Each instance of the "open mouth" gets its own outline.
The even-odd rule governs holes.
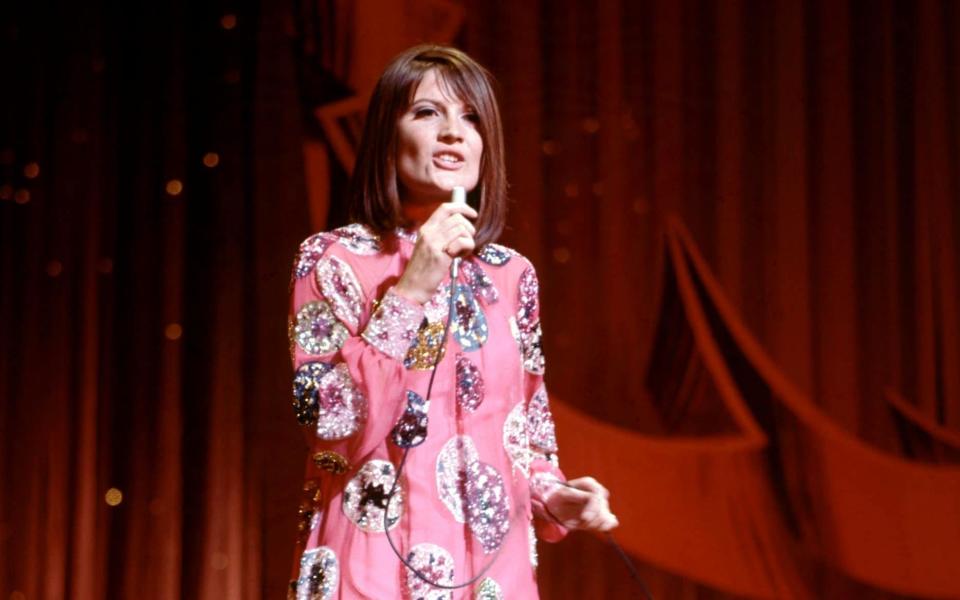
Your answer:
[[[459,168],[464,162],[464,157],[458,153],[447,151],[434,153],[433,157],[434,163],[443,168]]]

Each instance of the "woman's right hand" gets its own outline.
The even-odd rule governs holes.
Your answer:
[[[430,299],[449,271],[452,259],[462,254],[469,254],[474,248],[475,228],[469,220],[477,218],[477,212],[468,205],[448,202],[441,204],[422,225],[419,230],[419,236],[410,260],[394,289],[403,296],[423,304]]]

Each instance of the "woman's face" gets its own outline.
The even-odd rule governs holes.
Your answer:
[[[405,203],[433,203],[449,201],[453,187],[462,186],[469,191],[477,186],[484,143],[477,128],[477,116],[472,107],[466,105],[459,99],[450,97],[438,80],[435,69],[425,73],[415,93],[410,107],[400,116],[397,127],[397,171],[401,201]]]

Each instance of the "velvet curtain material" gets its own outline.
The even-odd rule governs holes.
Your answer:
[[[0,355],[0,597],[281,598],[289,580],[305,449],[289,408],[290,374],[284,335],[289,265],[298,242],[316,229],[342,222],[348,156],[365,97],[384,60],[416,40],[454,42],[487,66],[499,81],[513,202],[506,240],[536,263],[541,283],[545,351],[563,464],[570,477],[593,473],[610,488],[623,527],[615,533],[658,598],[956,597],[960,592],[950,571],[958,559],[960,392],[960,68],[960,7],[954,2],[705,1],[365,2],[244,2],[235,5],[177,2],[141,7],[13,4],[3,33],[0,63],[12,84],[0,101]],[[559,545],[539,545],[542,597],[634,597],[636,589],[604,539],[576,533]],[[104,501],[110,487],[124,495],[116,507]]]

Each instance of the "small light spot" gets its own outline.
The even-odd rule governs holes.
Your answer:
[[[225,553],[221,552],[214,552],[211,556],[211,565],[213,569],[218,570],[225,570],[229,565],[229,557]]]
[[[179,339],[182,335],[182,327],[177,323],[171,323],[166,326],[165,331],[165,337],[169,340],[174,341]]]
[[[14,163],[15,158],[15,154],[11,148],[5,148],[2,150],[0,150],[0,164],[8,166]]]
[[[592,186],[592,191],[594,195],[599,196],[603,196],[604,192],[604,185],[602,181],[597,181]]]
[[[183,190],[183,185],[181,181],[177,179],[172,179],[167,182],[165,189],[167,193],[171,196],[178,196]]]
[[[82,128],[78,128],[73,130],[71,134],[71,141],[77,144],[85,144],[88,140],[88,132]]]
[[[45,269],[48,276],[52,277],[58,277],[62,272],[63,267],[62,263],[58,260],[50,260],[47,264]]]
[[[107,257],[101,257],[97,262],[97,269],[99,273],[104,274],[108,274],[112,273],[113,267],[113,262],[111,258]]]
[[[210,168],[216,167],[219,163],[219,155],[215,152],[209,152],[204,155],[202,160],[204,165]]]
[[[31,195],[29,190],[24,188],[16,190],[14,195],[14,199],[17,204],[24,204],[28,203],[31,199]]]
[[[222,15],[220,22],[223,29],[227,30],[231,30],[235,28],[237,23],[237,19],[236,15],[229,13]]]
[[[24,176],[29,179],[33,179],[37,177],[40,172],[40,168],[37,162],[31,162],[24,166]]]
[[[559,150],[559,145],[556,141],[552,140],[545,140],[542,144],[542,150],[545,155],[549,156],[553,156],[557,154]]]
[[[571,259],[571,254],[568,248],[564,247],[558,247],[553,250],[553,257],[556,262],[562,264],[566,264]]]
[[[582,120],[581,125],[583,131],[589,134],[595,134],[600,128],[600,122],[597,118],[593,117],[587,117]]]
[[[11,200],[13,197],[13,187],[9,184],[5,184],[0,187],[0,200]]]
[[[101,58],[95,58],[91,60],[91,71],[94,73],[102,73],[105,68],[105,61]]]
[[[106,492],[104,497],[105,501],[108,505],[113,507],[117,506],[122,503],[123,499],[123,495],[121,491],[117,488],[111,487]]]
[[[564,194],[569,198],[573,198],[579,196],[579,189],[578,185],[574,182],[568,182],[564,187]]]
[[[239,69],[235,68],[231,68],[224,72],[224,81],[229,84],[235,84],[239,83],[241,78]]]

